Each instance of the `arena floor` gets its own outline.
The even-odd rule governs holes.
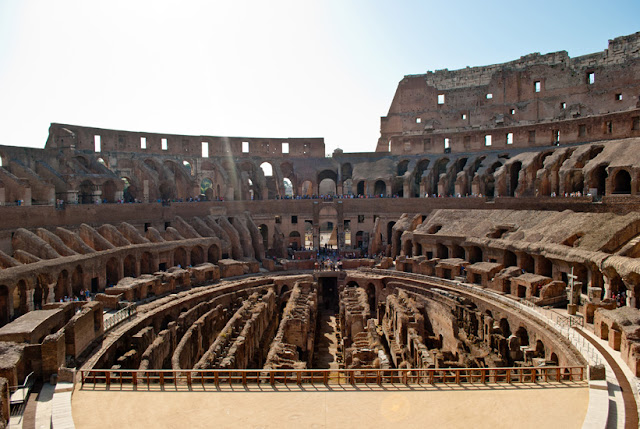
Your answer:
[[[453,428],[561,428],[566,429],[582,427],[589,400],[589,391],[587,382],[570,384],[522,385],[448,386],[397,386],[317,387],[304,386],[274,389],[257,387],[185,392],[165,391],[140,392],[113,390],[75,390],[72,402],[73,419],[77,428],[121,428],[125,427],[150,428],[178,427],[201,428],[211,427],[230,428],[337,428],[355,427],[386,428],[440,427]]]

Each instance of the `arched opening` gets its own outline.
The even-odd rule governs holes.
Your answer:
[[[141,274],[153,274],[156,270],[152,254],[148,252],[144,252],[141,257],[140,266],[140,270]]]
[[[551,353],[550,358],[549,356],[549,361],[554,363],[555,366],[558,366],[559,362],[559,360],[556,354],[557,353]]]
[[[302,190],[301,195],[305,197],[309,197],[313,196],[313,185],[311,181],[307,180],[304,180],[302,184]]]
[[[534,273],[535,271],[535,267],[534,260],[532,256],[526,253],[522,253],[520,256],[520,268],[529,273]]]
[[[369,283],[366,288],[365,290],[367,294],[368,302],[370,309],[372,319],[373,318],[377,318],[376,313],[377,313],[376,308],[377,308],[376,303],[377,303],[375,286],[371,283]]]
[[[97,162],[103,166],[104,166],[108,168],[108,165],[102,157],[99,157],[97,160]]]
[[[199,246],[194,246],[191,251],[190,258],[191,259],[190,263],[192,266],[196,266],[201,264],[205,262],[204,258],[203,249]]]
[[[536,342],[535,353],[535,357],[538,358],[545,358],[546,354],[545,346],[541,340],[537,340]]]
[[[55,288],[55,301],[61,301],[65,297],[69,295],[69,275],[67,270],[63,270],[58,276]]]
[[[417,165],[415,170],[414,183],[414,197],[420,197],[420,185],[423,180],[423,176],[428,167],[431,160],[425,159],[420,161]],[[427,188],[426,193],[430,192]]]
[[[504,262],[503,264],[505,268],[513,266],[517,266],[517,256],[511,251],[506,250],[504,256]]]
[[[499,326],[502,334],[505,338],[508,338],[511,334],[510,326],[508,321],[506,318],[502,318],[499,322]]]
[[[293,250],[297,250],[301,248],[302,246],[300,233],[297,231],[293,231],[289,234],[288,241],[288,247],[292,248]]]
[[[400,161],[397,166],[397,176],[404,176],[404,175],[408,170],[409,160],[402,160],[404,161]]]
[[[402,244],[403,249],[402,249],[405,256],[409,258],[413,256],[413,242],[412,244],[411,240],[407,240]]]
[[[159,187],[160,197],[163,200],[171,200],[175,198],[176,196],[176,190],[174,185],[170,182],[164,181],[166,182],[161,183]]]
[[[104,202],[111,203],[116,203],[116,196],[117,186],[112,180],[108,180],[103,183],[102,188],[102,198]]]
[[[494,197],[495,193],[495,176],[494,174],[496,170],[502,166],[502,163],[499,161],[493,163],[487,171],[485,187],[485,196],[490,197]]]
[[[397,223],[394,221],[390,221],[387,225],[387,243],[391,244],[392,243],[393,231],[393,226]]]
[[[120,279],[118,271],[119,266],[118,262],[116,258],[110,258],[106,264],[106,278],[107,286],[113,286],[117,284]]]
[[[319,194],[322,195],[335,195],[336,193],[336,183],[333,179],[327,178],[325,178],[320,182],[319,187]]]
[[[92,204],[93,202],[94,194],[97,188],[95,184],[87,179],[80,184],[79,193],[79,200],[81,204]]]
[[[353,170],[352,165],[351,163],[343,163],[341,167],[341,174],[342,180],[352,179]]]
[[[34,291],[34,309],[42,309],[43,304],[47,302],[49,291],[49,283],[50,283],[48,275],[44,274],[39,274],[36,279],[36,285]]]
[[[18,316],[24,314],[28,312],[27,293],[27,285],[25,280],[20,280],[14,290],[14,294],[13,298],[14,304],[14,316]]]
[[[183,247],[178,247],[174,252],[174,265],[179,267],[184,268],[187,266],[187,256],[186,251]]]
[[[436,243],[436,257],[442,259],[448,259],[449,257],[449,249],[444,245],[440,243]]]
[[[208,249],[207,254],[209,263],[216,264],[220,258],[220,249],[215,245],[211,245]]]
[[[522,326],[517,329],[517,330],[515,334],[519,339],[520,341],[520,345],[523,346],[528,346],[529,344],[529,338],[527,330],[523,327]]]
[[[284,196],[290,198],[294,196],[294,189],[292,181],[288,178],[285,177],[283,180]]]
[[[9,322],[10,317],[9,296],[9,290],[8,286],[4,285],[0,285],[0,325],[3,325]]]
[[[124,260],[123,266],[124,268],[124,277],[136,277],[136,260],[134,256],[132,255],[127,255]]]
[[[325,248],[332,249],[337,248],[337,236],[336,225],[332,221],[328,221],[320,224],[320,246]]]
[[[605,195],[606,189],[606,179],[608,176],[607,169],[607,165],[600,165],[593,170],[591,175],[591,179],[589,182],[589,189],[596,188],[597,190],[597,195],[601,196]]]
[[[357,183],[356,190],[356,195],[360,196],[364,196],[365,194],[365,183],[364,181],[360,181]]]
[[[508,196],[516,196],[516,191],[518,186],[519,180],[519,175],[522,168],[522,163],[518,161],[513,163],[510,167],[509,172],[509,183]]]
[[[210,201],[214,199],[213,181],[210,178],[206,177],[204,178],[203,178],[200,184],[200,195],[204,195],[205,196],[206,200]]]
[[[261,168],[265,177],[269,177],[273,176],[273,166],[271,165],[272,164],[266,161],[261,164],[260,163],[260,168]]]
[[[262,237],[263,244],[264,250],[269,249],[268,242],[269,235],[268,226],[264,224],[259,225],[259,230]]]
[[[451,248],[451,257],[454,258],[464,259],[465,255],[464,253],[464,249],[460,246],[452,243]]]
[[[364,245],[364,235],[363,231],[358,231],[357,230],[355,238],[356,238],[355,244],[356,242],[356,248],[358,248],[363,249]]]
[[[483,253],[481,248],[477,246],[472,246],[469,250],[469,262],[473,264],[473,263],[482,262],[483,260]]]
[[[130,179],[126,177],[121,178],[124,184],[123,194],[123,198],[125,202],[135,202],[138,197],[138,188],[134,185]]]
[[[377,197],[385,197],[386,195],[386,183],[382,180],[377,180],[374,185],[374,195]]]
[[[617,172],[613,178],[614,191],[612,192],[619,194],[631,194],[631,176],[627,170],[622,169]]]
[[[552,264],[550,260],[543,256],[541,256],[537,258],[537,274],[542,275],[548,277],[552,277]]]
[[[72,294],[75,295],[80,296],[82,291],[85,289],[83,271],[82,267],[79,265],[77,265],[71,277],[71,284]]]

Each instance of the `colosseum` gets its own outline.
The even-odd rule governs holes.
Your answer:
[[[271,138],[174,135],[52,123],[44,149],[0,145],[0,405],[2,427],[38,427],[43,419],[55,427],[185,426],[203,425],[269,427],[265,422],[302,427],[422,425],[426,422],[447,427],[561,426],[638,428],[638,377],[640,373],[640,102],[640,32],[610,40],[606,51],[570,58],[566,52],[534,53],[506,63],[404,76],[398,85],[373,152],[326,154],[323,138]]]

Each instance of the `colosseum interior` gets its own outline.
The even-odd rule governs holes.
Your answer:
[[[442,385],[477,386],[534,384],[554,401],[554,392],[583,391],[570,427],[637,427],[640,362],[640,184],[640,128],[640,32],[610,40],[607,50],[571,59],[566,52],[527,55],[508,63],[406,76],[399,82],[374,152],[325,154],[324,139],[194,136],[125,131],[52,123],[44,150],[0,145],[0,385],[3,425],[24,407],[25,417],[36,395],[20,401],[14,397],[26,390],[56,384],[53,401],[81,401],[84,394],[97,401],[116,390],[138,390],[223,389],[295,386],[412,386],[419,390]],[[546,411],[560,422],[564,411],[551,403]]]

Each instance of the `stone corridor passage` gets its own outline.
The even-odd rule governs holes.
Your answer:
[[[324,369],[339,369],[343,362],[340,347],[341,338],[339,330],[338,315],[335,308],[326,308],[319,308],[318,323],[318,328],[316,332],[316,338],[313,364],[313,368]]]

